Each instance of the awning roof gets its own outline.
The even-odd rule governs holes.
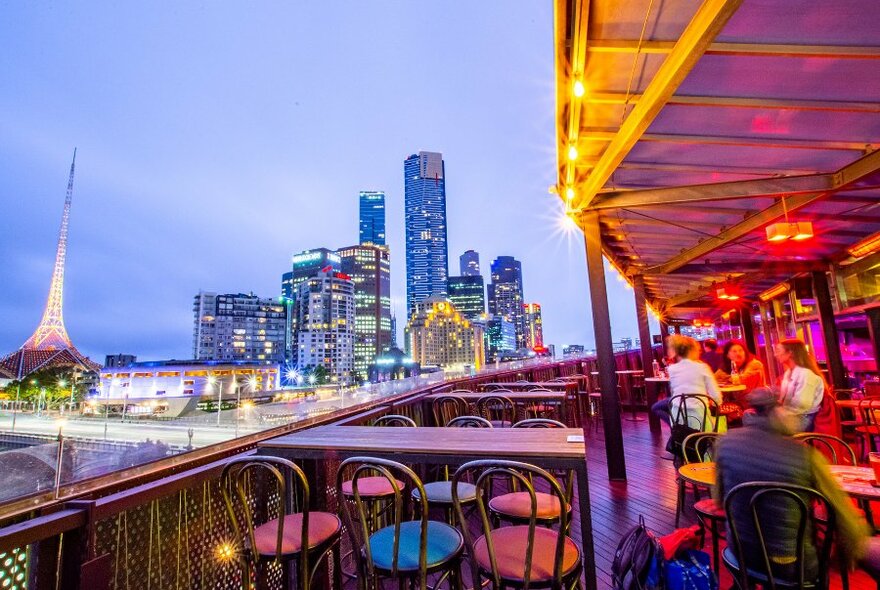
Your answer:
[[[606,256],[627,275],[644,274],[648,299],[656,309],[690,304],[715,283],[737,276],[746,295],[754,295],[802,270],[810,270],[844,258],[845,247],[880,230],[880,172],[880,91],[880,11],[875,0],[806,1],[793,4],[788,0],[570,0],[557,2],[558,191],[563,200],[572,188],[571,211],[598,210]],[[803,242],[774,244],[766,241],[765,226],[783,218],[782,196],[792,221],[813,221],[816,237]],[[575,81],[583,82],[584,96],[574,96]],[[575,160],[568,159],[571,146],[578,152]]]

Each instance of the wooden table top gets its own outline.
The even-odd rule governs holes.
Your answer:
[[[705,462],[701,463],[693,463],[682,465],[679,469],[679,474],[681,478],[691,483],[709,486],[714,485],[716,480],[716,464],[713,462]]]
[[[723,393],[731,393],[740,392],[746,390],[746,386],[742,384],[733,385],[735,384],[730,384],[728,385],[719,385],[719,390]]]
[[[583,436],[583,429],[543,428],[537,429],[521,428],[466,428],[338,426],[329,425],[303,430],[259,443],[259,447],[265,451],[297,449],[311,451],[425,454],[480,458],[508,458],[551,457],[561,459],[585,459],[585,444],[582,439],[578,442],[566,442],[569,436]]]
[[[644,379],[646,382],[667,383],[669,382],[669,378],[667,377],[649,377]]]
[[[567,394],[563,391],[514,391],[495,390],[478,392],[468,391],[463,391],[431,394],[421,398],[424,400],[432,400],[448,396],[457,397],[474,402],[485,397],[498,396],[505,397],[513,401],[565,400]]]
[[[873,469],[869,467],[860,467],[836,465],[831,465],[829,468],[836,481],[846,493],[852,497],[871,500],[880,500],[880,488],[875,487],[871,484],[875,479]]]

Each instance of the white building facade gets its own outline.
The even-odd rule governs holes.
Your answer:
[[[355,297],[355,284],[348,275],[328,269],[320,272],[314,277],[306,280],[299,285],[295,307],[297,330],[294,351],[294,363],[299,370],[305,371],[324,366],[332,382],[342,385],[350,384],[354,375],[354,349],[356,318]]]

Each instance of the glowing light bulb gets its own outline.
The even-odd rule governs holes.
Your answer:
[[[574,189],[570,187],[566,189],[566,199],[570,201],[574,199],[575,193]]]
[[[569,160],[576,160],[578,157],[578,153],[577,149],[574,145],[570,145],[568,151],[568,156]]]
[[[573,90],[574,96],[580,98],[585,94],[585,86],[581,80],[576,80],[573,86]]]

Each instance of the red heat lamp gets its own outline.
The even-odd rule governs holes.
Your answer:
[[[766,237],[769,242],[781,242],[789,240],[796,241],[801,241],[813,238],[814,234],[812,222],[807,221],[795,222],[790,222],[784,196],[782,202],[785,220],[784,221],[771,224],[766,227]]]
[[[719,299],[729,301],[735,301],[740,299],[740,294],[731,287],[720,287],[716,289],[716,297]]]

